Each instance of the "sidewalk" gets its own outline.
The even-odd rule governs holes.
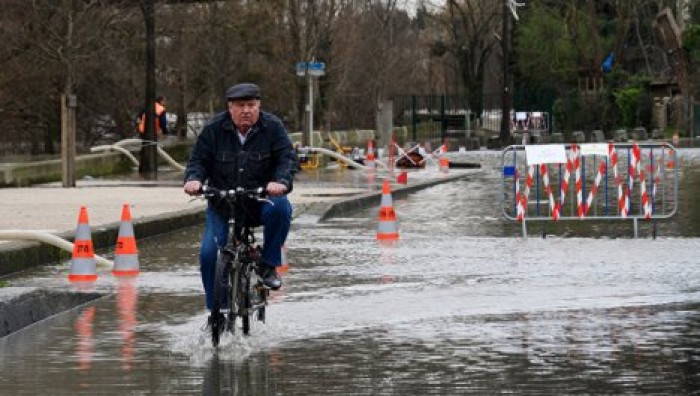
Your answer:
[[[185,195],[181,186],[168,186],[158,185],[146,186],[142,184],[129,186],[122,182],[112,182],[99,184],[79,183],[77,188],[40,187],[0,189],[0,230],[39,230],[54,233],[70,232],[75,230],[81,205],[87,207],[90,227],[97,228],[119,221],[123,204],[129,204],[133,221],[136,223],[143,219],[166,214],[202,210],[206,205],[205,201]],[[368,191],[364,189],[306,187],[298,184],[288,198],[295,207],[295,213],[301,213],[311,205],[329,202],[340,198],[364,193]],[[1,246],[8,241],[0,241]]]
[[[181,185],[167,182],[79,181],[77,188],[62,188],[56,184],[36,187],[0,189],[0,231],[6,234],[15,231],[40,231],[56,235],[71,242],[76,228],[80,206],[86,206],[95,249],[108,248],[116,240],[123,204],[129,204],[136,235],[140,239],[202,222],[204,218],[205,200],[194,199],[183,192]],[[47,263],[66,259],[71,254],[49,244],[24,240],[0,240],[0,276],[9,274]],[[294,216],[310,211],[322,213],[329,203],[339,198],[366,193],[366,189],[358,189],[323,187],[309,187],[298,184],[289,196],[294,208]]]

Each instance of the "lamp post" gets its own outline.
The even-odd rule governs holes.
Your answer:
[[[308,115],[305,131],[302,132],[302,146],[312,146],[313,142],[313,79],[325,75],[325,63],[313,60],[309,62],[300,62],[296,64],[296,68],[297,76],[307,78],[308,92],[308,99],[306,111]]]

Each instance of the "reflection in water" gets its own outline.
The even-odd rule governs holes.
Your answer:
[[[295,362],[277,376],[277,384],[291,395],[320,389],[329,394],[378,394],[395,395],[516,393],[521,394],[692,394],[700,389],[699,364],[697,357],[699,315],[695,311],[698,306],[687,306],[680,312],[669,311],[666,307],[625,308],[600,311],[579,310],[558,312],[472,317],[406,323],[384,328],[365,329],[328,335],[292,344],[281,350],[286,360]]]
[[[134,353],[134,345],[136,340],[134,332],[134,328],[138,322],[136,318],[136,310],[138,299],[138,292],[136,286],[137,279],[133,278],[118,278],[119,285],[116,298],[119,321],[119,329],[123,342],[121,350],[122,363],[121,366],[124,371],[130,371],[132,368],[132,364]]]
[[[70,281],[69,284],[72,289],[79,292],[89,293],[97,291],[96,290],[94,281]]]
[[[90,306],[79,315],[74,324],[74,328],[77,336],[76,343],[76,350],[78,369],[82,375],[81,378],[80,387],[89,387],[89,382],[82,382],[89,379],[90,375],[89,371],[91,369],[94,351],[93,334],[93,328],[96,310],[95,306]]]
[[[275,376],[282,363],[280,353],[275,351],[269,351],[252,357],[243,361],[232,361],[221,358],[216,353],[211,359],[206,370],[202,384],[202,396],[215,396],[224,395],[237,396],[278,394],[283,388],[278,388]]]
[[[399,240],[379,240],[378,243],[380,247],[380,264],[383,269],[380,279],[380,284],[388,284],[392,283],[394,279],[392,275],[393,271],[392,267],[397,264],[397,258],[396,249],[399,243]]]

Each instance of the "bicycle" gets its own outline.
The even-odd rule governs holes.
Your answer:
[[[234,334],[236,318],[241,317],[243,335],[249,335],[251,317],[255,315],[258,321],[265,322],[265,309],[270,289],[264,285],[258,271],[261,255],[261,248],[256,242],[253,228],[233,216],[229,219],[229,237],[226,245],[218,250],[216,263],[213,293],[211,332],[213,347],[218,346],[221,334],[227,330]],[[202,197],[209,198],[215,197],[224,199],[230,206],[232,213],[238,214],[236,206],[240,199],[245,197],[264,202],[273,203],[264,197],[264,188],[251,189],[219,190],[209,186],[202,186]]]

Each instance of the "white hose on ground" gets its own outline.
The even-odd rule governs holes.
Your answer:
[[[138,166],[140,162],[123,146],[134,145],[141,145],[144,141],[141,139],[132,138],[128,139],[124,139],[115,143],[112,145],[99,146],[91,148],[91,151],[107,151],[112,149],[123,153],[126,155]],[[156,143],[157,151],[162,158],[172,166],[181,171],[185,172],[185,167],[176,161],[170,156]]]
[[[129,139],[124,139],[115,143],[112,145],[98,146],[91,148],[91,151],[105,151],[114,150],[122,152],[130,158],[135,165],[139,165],[138,160],[123,146],[134,145],[141,145],[144,141],[140,139],[131,138]],[[318,147],[303,147],[298,150],[302,153],[317,153],[327,155],[358,169],[371,170],[371,168],[356,162],[334,151]],[[171,157],[159,146],[157,146],[157,150],[160,156],[166,160],[170,165],[181,171],[185,171],[185,167],[177,162]],[[378,160],[374,162],[385,169],[389,168],[386,164]]]
[[[30,240],[42,242],[52,245],[72,253],[73,251],[73,243],[48,232],[35,230],[0,230],[0,240]],[[108,266],[113,266],[113,262],[105,258],[95,254],[95,259],[96,263]]]
[[[317,147],[302,147],[298,149],[300,153],[318,153],[330,156],[351,166],[360,169],[367,170],[371,170],[372,168],[356,162],[334,151],[323,148]],[[383,168],[387,168],[387,165],[381,162],[382,161],[375,160],[375,162],[383,167]]]
[[[124,148],[116,145],[104,145],[100,146],[90,147],[90,152],[108,152],[113,150],[121,152],[125,155],[131,160],[133,164],[137,166],[139,165],[139,161],[135,158],[131,152]]]
[[[157,146],[157,150],[160,156],[173,167],[183,172],[186,170],[185,166],[184,166],[177,162],[171,157],[159,146]]]

